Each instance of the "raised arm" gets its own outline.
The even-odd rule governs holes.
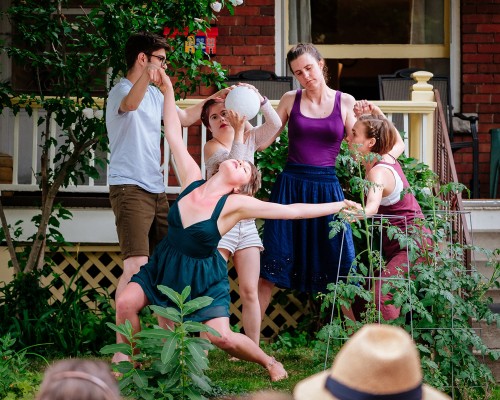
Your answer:
[[[175,101],[174,91],[170,79],[163,70],[163,82],[165,87],[164,96],[164,132],[174,157],[175,163],[179,171],[182,189],[186,187],[195,180],[201,179],[201,172],[198,165],[189,153],[182,138],[182,129],[180,120],[178,116]]]
[[[286,92],[282,97],[275,112],[278,116],[280,120],[281,125],[276,132],[267,139],[260,142],[258,150],[264,149],[271,145],[275,140],[281,133],[285,127],[288,121],[289,115],[295,98],[296,90],[291,90],[293,91]]]
[[[185,109],[176,109],[182,126],[190,126],[195,123],[200,119],[202,109],[205,102],[209,99],[215,98],[219,97],[224,99],[232,88],[224,88],[208,97],[204,100]]]

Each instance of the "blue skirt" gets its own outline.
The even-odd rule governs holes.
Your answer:
[[[295,289],[305,293],[325,292],[327,284],[336,282],[340,279],[345,280],[351,268],[355,255],[351,229],[346,223],[344,229],[329,240],[330,223],[336,219],[335,215],[311,219],[289,220],[265,220],[263,240],[264,249],[261,261],[261,277],[275,284],[279,287]],[[344,199],[344,195],[335,172],[335,167],[322,167],[294,164],[287,164],[283,172],[278,176],[271,193],[270,201],[281,204],[302,203],[322,203],[340,201]]]

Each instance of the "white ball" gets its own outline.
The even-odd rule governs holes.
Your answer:
[[[229,92],[225,100],[225,107],[247,117],[247,120],[250,120],[256,116],[260,108],[260,100],[258,94],[253,90],[245,86],[237,86]]]

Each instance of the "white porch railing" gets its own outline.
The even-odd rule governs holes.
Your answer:
[[[45,123],[39,126],[37,122],[40,117],[45,115],[45,110],[34,107],[31,117],[23,110],[16,115],[9,109],[5,109],[0,116],[0,153],[11,155],[13,164],[11,183],[0,183],[0,191],[35,191],[39,190],[35,175],[40,169],[40,144],[41,132],[45,127]],[[427,164],[433,168],[434,162],[434,113],[436,106],[431,86],[422,81],[414,86],[414,99],[407,101],[375,101],[391,120],[397,114],[402,122],[398,128],[406,133],[405,137],[407,154]],[[82,184],[61,189],[63,191],[81,193],[103,193],[108,192],[107,177],[107,168],[101,172],[101,176],[97,181],[89,178]],[[163,171],[172,171],[176,175],[175,163],[172,162],[167,141],[164,140],[164,160]],[[178,183],[174,185],[169,183],[169,173],[164,173],[164,180],[167,194],[179,194],[180,187]],[[207,139],[205,126],[201,126],[200,141],[200,148],[202,172],[205,173],[203,153],[202,149]],[[61,129],[52,118],[50,125],[50,137],[57,139]],[[177,102],[182,109],[200,101],[196,99],[189,99]],[[188,128],[183,128],[184,143],[188,144]],[[50,159],[52,163],[57,149],[53,149]],[[257,123],[262,123],[262,115],[257,116]],[[272,100],[271,104],[276,107],[279,100]],[[108,154],[101,154],[101,158],[106,158]]]

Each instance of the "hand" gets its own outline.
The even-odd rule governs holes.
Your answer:
[[[161,87],[163,80],[162,71],[164,76],[165,75],[166,75],[164,70],[158,66],[152,63],[148,63],[148,64],[144,72],[144,73],[148,75],[150,83],[151,83],[158,87]]]
[[[349,223],[355,222],[360,219],[362,219],[362,205],[359,203],[352,201],[348,200],[344,200],[345,206],[347,207],[343,208],[342,208],[341,212],[347,220]]]
[[[362,115],[368,114],[372,114],[371,113],[370,103],[366,100],[359,100],[358,102],[357,100],[353,108],[354,113],[356,117],[357,118],[358,118]]]
[[[227,110],[227,114],[226,119],[233,128],[235,132],[244,132],[245,127],[245,123],[247,120],[246,116],[238,113],[233,110]]]
[[[245,86],[252,90],[256,92],[259,97],[260,102],[262,103],[264,101],[264,97],[260,94],[258,89],[254,86],[250,84],[241,82],[240,83],[239,81],[238,86]]]
[[[383,114],[379,107],[374,104],[373,103],[366,100],[360,100],[355,103],[355,104],[353,108],[354,113],[356,117],[357,118],[358,118],[362,115],[370,114],[371,115],[383,115]]]
[[[159,73],[161,80],[161,81],[160,85],[157,85],[160,91],[164,94],[166,90],[171,89],[173,90],[173,86],[170,78],[163,69],[159,68]]]
[[[218,91],[207,98],[208,99],[218,98],[225,99],[230,91],[235,87],[237,86],[233,85],[232,86],[224,88]]]

